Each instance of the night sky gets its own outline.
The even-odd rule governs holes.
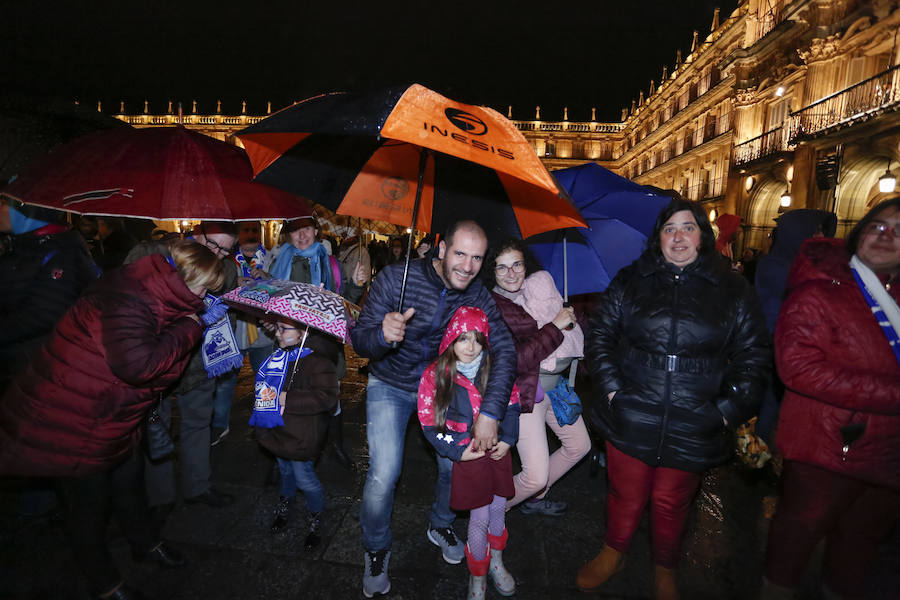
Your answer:
[[[489,105],[505,113],[511,103],[514,118],[531,119],[538,104],[544,120],[562,119],[562,106],[569,106],[569,120],[590,120],[590,107],[597,106],[599,120],[618,121],[622,109],[655,79],[658,84],[663,64],[673,65],[677,48],[688,54],[694,28],[707,35],[715,6],[720,6],[723,22],[735,7],[738,0],[563,1],[457,0],[443,2],[319,0],[315,2],[268,0],[216,3],[135,1],[36,1],[0,0],[0,94],[60,97],[92,104],[101,99],[105,111],[113,112],[124,99],[130,112],[141,112],[145,98],[151,101],[151,112],[165,112],[167,100],[181,101],[189,112],[191,100],[198,100],[200,112],[214,112],[216,99],[222,99],[224,113],[238,114],[241,100],[247,100],[249,113],[262,114],[269,99],[274,109],[321,92],[360,89],[418,82],[463,102]]]

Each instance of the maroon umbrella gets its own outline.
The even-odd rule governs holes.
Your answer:
[[[311,204],[302,198],[266,185],[252,182],[252,170],[248,157],[242,149],[182,127],[109,130],[89,134],[59,147],[44,158],[29,166],[0,193],[25,203],[81,214],[151,218],[161,220],[191,219],[230,220],[282,219],[311,215]]]

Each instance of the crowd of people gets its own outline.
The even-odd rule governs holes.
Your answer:
[[[758,415],[757,434],[783,457],[781,498],[770,527],[762,597],[791,599],[817,544],[825,540],[823,594],[844,599],[865,598],[868,573],[880,541],[900,519],[900,196],[874,205],[844,240],[835,239],[835,215],[813,210],[788,211],[779,219],[771,251],[760,257],[746,255],[741,273],[717,250],[715,232],[702,206],[675,196],[659,215],[642,256],[618,273],[588,315],[577,315],[522,240],[489,240],[481,224],[465,219],[414,247],[397,238],[380,248],[357,237],[327,240],[313,215],[285,221],[280,245],[264,246],[258,223],[201,222],[188,237],[170,235],[139,242],[119,220],[82,218],[73,230],[61,214],[2,199],[0,222],[5,237],[0,268],[6,287],[0,301],[0,475],[19,477],[23,513],[61,502],[70,546],[95,596],[125,600],[144,597],[121,578],[106,538],[106,522],[114,515],[136,558],[176,569],[186,560],[160,533],[177,499],[214,508],[231,505],[233,497],[211,486],[210,449],[228,436],[239,369],[247,358],[255,375],[252,427],[281,485],[270,528],[277,535],[292,521],[299,491],[305,506],[305,549],[317,548],[327,508],[315,461],[328,448],[345,469],[358,468],[343,449],[340,383],[347,369],[341,341],[284,317],[265,319],[228,307],[219,296],[241,285],[272,278],[319,286],[363,306],[350,335],[353,350],[368,361],[365,400],[369,457],[360,512],[364,567],[361,590],[366,599],[389,593],[394,495],[403,464],[407,424],[415,414],[438,467],[425,535],[447,563],[469,567],[468,599],[484,599],[489,582],[503,597],[516,594],[516,579],[503,562],[517,535],[506,527],[506,511],[561,518],[568,507],[551,493],[555,484],[593,449],[589,428],[603,440],[608,474],[604,538],[595,558],[570,575],[580,591],[598,591],[622,570],[645,509],[649,508],[654,599],[679,599],[677,571],[687,521],[704,472],[733,459],[735,430]],[[599,401],[581,414],[564,410],[581,362]],[[179,408],[178,479],[171,454],[153,455],[149,441],[170,427],[173,402]],[[460,513],[470,516],[464,541],[454,526]],[[560,441],[551,453],[547,429]]]

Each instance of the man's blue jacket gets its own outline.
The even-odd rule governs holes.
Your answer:
[[[448,324],[456,310],[462,306],[476,306],[486,313],[491,328],[490,339],[491,373],[482,405],[482,413],[499,421],[504,416],[516,374],[516,354],[513,340],[490,293],[477,277],[464,291],[448,289],[434,268],[430,259],[413,260],[410,264],[403,310],[415,307],[415,315],[407,322],[404,340],[396,350],[383,340],[382,320],[387,313],[397,311],[404,263],[390,264],[379,272],[372,285],[358,321],[351,334],[352,345],[357,354],[370,359],[369,372],[384,382],[409,392],[417,391],[421,375],[427,366],[437,358],[439,345]]]

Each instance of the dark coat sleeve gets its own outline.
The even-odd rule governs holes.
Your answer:
[[[589,326],[585,345],[586,365],[591,376],[594,388],[602,398],[606,398],[610,392],[621,390],[624,384],[615,358],[617,349],[622,333],[626,283],[631,274],[631,268],[626,268],[619,272],[604,293],[596,310],[589,320]]]
[[[171,384],[181,376],[182,368],[174,368],[178,363],[183,361],[202,337],[202,329],[194,320],[186,316],[166,324],[158,331],[158,322],[149,305],[133,297],[120,295],[108,297],[100,318],[102,344],[105,350],[107,363],[115,376],[130,385],[137,387],[161,387]]]
[[[769,381],[772,364],[771,337],[765,325],[765,319],[754,289],[740,280],[736,280],[743,284],[743,290],[740,295],[735,326],[725,351],[727,363],[723,380],[723,393],[716,401],[717,407],[727,420],[728,427],[734,429],[754,415],[758,410],[760,401]]]

